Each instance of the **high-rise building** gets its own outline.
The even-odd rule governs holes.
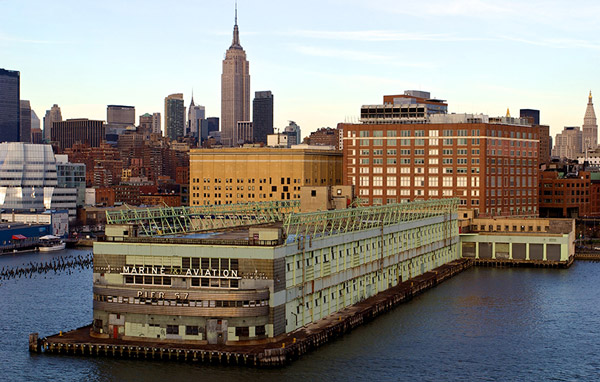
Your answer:
[[[226,57],[223,61],[223,65],[221,94],[222,98],[221,109],[221,140],[224,146],[233,146],[238,140],[235,134],[238,121],[246,121],[250,120],[250,86],[249,63],[246,58],[246,54],[240,44],[238,27],[237,22],[237,8],[234,27],[232,44],[226,53]]]
[[[296,124],[296,122],[290,120],[288,125],[284,130],[284,134],[288,135],[288,141],[290,145],[294,145],[301,144],[302,142],[301,131],[300,126]]]
[[[552,145],[551,143],[550,128],[548,125],[534,125],[533,127],[538,129],[539,133],[539,154],[538,156],[539,160],[539,164],[547,163],[550,161]]]
[[[91,120],[84,118],[79,119],[69,119],[65,121],[57,122],[53,123],[51,131],[51,141],[58,142],[58,146],[61,151],[71,147],[76,143],[86,143],[93,147],[99,147],[105,136],[105,127],[103,121],[95,120]]]
[[[20,138],[20,72],[0,69],[0,142],[18,142]]]
[[[162,135],[161,120],[161,114],[159,113],[153,113],[152,116],[152,133]]]
[[[539,160],[539,164],[548,163],[550,160],[551,148],[551,144],[550,129],[548,125],[540,125],[540,111],[536,109],[520,109],[520,118],[527,120],[529,124],[538,129],[539,133],[539,138],[540,142],[539,147],[539,153],[538,158]]]
[[[208,119],[207,117],[208,127],[208,133],[210,136],[210,133],[221,130],[219,128],[219,118],[217,117],[209,117]]]
[[[50,110],[47,110],[44,119],[44,138],[47,142],[51,141],[52,136],[51,132],[52,128],[52,124],[55,122],[62,122],[62,116],[60,107],[55,103]]]
[[[31,143],[38,144],[42,144],[43,142],[43,133],[41,129],[41,122],[34,110],[32,108],[31,113]]]
[[[120,135],[124,133],[127,129],[131,129],[135,124],[135,107],[131,106],[117,105],[107,105],[107,122],[105,125],[105,135],[106,141],[112,144],[116,144]]]
[[[135,106],[113,105],[107,105],[107,124],[112,124],[119,125],[130,126],[135,124]]]
[[[145,140],[149,140],[150,135],[153,131],[152,130],[152,123],[153,117],[150,113],[146,113],[144,114],[139,116],[139,123],[137,131],[143,136]]]
[[[20,100],[20,136],[19,141],[26,143],[31,143],[31,129],[32,125],[31,120],[31,115],[32,109],[31,111],[30,101],[26,100]]]
[[[535,109],[520,109],[520,117],[523,118],[528,119],[530,124],[533,125],[539,125],[540,123],[540,111]]]
[[[362,204],[373,205],[400,203],[419,199],[460,198],[460,208],[471,210],[478,216],[538,216],[538,160],[539,130],[524,119],[507,116],[494,118],[481,114],[447,114],[445,102],[424,98],[416,104],[424,105],[413,110],[414,103],[403,104],[397,103],[383,105],[379,112],[370,107],[361,107],[361,124],[338,124],[338,128],[343,132],[344,174],[344,183],[355,187]]]
[[[595,150],[598,146],[598,129],[597,122],[593,105],[592,100],[592,94],[590,90],[588,99],[588,103],[586,109],[584,117],[584,122],[582,128],[582,149],[587,151],[588,150]]]
[[[197,139],[201,140],[202,121],[205,120],[205,107],[200,105],[194,105],[193,94],[192,99],[188,111],[188,120],[187,133],[191,136]]]
[[[254,140],[255,143],[267,143],[267,135],[273,134],[273,122],[274,100],[271,91],[259,91],[255,93],[255,97],[253,103],[253,118]]]
[[[35,111],[32,108],[31,111],[31,126],[32,130],[38,128],[36,129],[41,129],[41,122]]]
[[[165,98],[165,136],[169,138],[172,141],[184,136],[185,134],[185,109],[183,96],[182,92],[170,95]]]
[[[561,133],[556,135],[556,141],[552,150],[552,156],[554,157],[572,159],[576,159],[578,155],[583,152],[582,147],[582,132],[578,126],[567,127],[566,125]]]
[[[246,143],[253,143],[253,125],[252,121],[238,121],[236,126],[236,130],[235,135],[237,138],[236,146],[245,144]]]

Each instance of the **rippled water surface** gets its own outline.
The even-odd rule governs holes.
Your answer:
[[[428,381],[457,380],[522,381],[592,381],[600,379],[600,263],[578,262],[568,270],[472,268],[344,337],[310,353],[288,367],[272,370],[193,364],[29,354],[27,349],[29,332],[38,332],[43,336],[89,324],[92,316],[91,269],[42,274],[0,282],[0,379],[8,381],[80,381],[199,380],[282,381],[413,380]],[[54,254],[31,254],[0,256],[0,267],[17,266],[31,262],[49,261],[52,257],[85,254],[91,251],[69,250]]]

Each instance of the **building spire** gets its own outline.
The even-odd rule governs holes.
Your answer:
[[[237,0],[235,3],[235,21],[233,35],[233,39],[232,44],[230,48],[238,49],[242,49],[239,39],[239,32],[237,22]]]
[[[193,96],[193,87],[192,90],[191,95],[191,99],[190,110],[191,108],[191,107],[195,106]]]
[[[593,102],[592,101],[592,93],[590,89],[589,96],[589,103]]]

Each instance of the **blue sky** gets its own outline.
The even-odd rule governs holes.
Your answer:
[[[281,129],[292,119],[302,127],[303,135],[320,127],[358,118],[361,105],[382,103],[382,95],[400,93],[407,89],[428,90],[436,97],[448,100],[450,111],[504,115],[509,107],[513,116],[522,108],[540,109],[542,123],[549,124],[553,136],[567,125],[582,125],[589,89],[600,98],[599,64],[600,60],[600,3],[592,1],[500,1],[460,0],[400,1],[310,0],[296,1],[238,0],[238,17],[241,41],[250,62],[251,91],[271,90],[275,98],[275,125]],[[220,78],[224,53],[231,43],[234,1],[38,1],[0,0],[0,67],[21,71],[21,98],[30,100],[40,119],[55,102],[61,107],[64,118],[106,119],[106,104],[135,105],[137,115],[147,112],[163,112],[164,96],[182,91],[188,105],[193,87],[195,103],[206,106],[207,116],[220,116]]]

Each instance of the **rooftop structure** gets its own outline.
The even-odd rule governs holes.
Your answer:
[[[402,95],[389,95],[383,96],[383,105],[363,105],[361,108],[361,117],[360,121],[364,123],[425,123],[430,116],[436,114],[447,114],[447,103],[443,100],[431,98],[429,92],[411,90],[407,90]]]

